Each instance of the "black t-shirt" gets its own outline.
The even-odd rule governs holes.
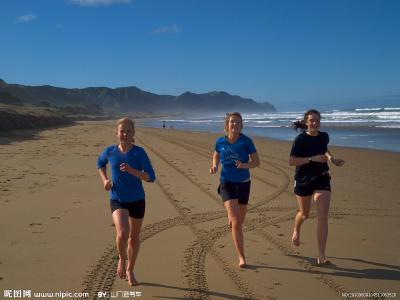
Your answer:
[[[316,136],[312,136],[304,132],[296,137],[293,143],[291,151],[290,156],[301,157],[309,157],[326,153],[328,148],[329,139],[329,135],[325,132],[321,132]],[[312,162],[296,167],[295,176],[296,179],[306,176],[314,176],[319,175],[328,170],[329,168],[327,163]]]

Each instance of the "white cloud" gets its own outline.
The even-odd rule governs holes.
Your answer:
[[[130,3],[131,0],[70,0],[70,2],[83,6],[92,6],[105,5],[109,5],[121,3]]]
[[[176,24],[174,24],[170,26],[166,26],[158,28],[152,31],[151,34],[174,34],[180,32],[180,30]]]
[[[29,22],[33,21],[38,18],[37,17],[37,16],[33,14],[28,14],[26,15],[18,16],[16,19],[18,23]]]

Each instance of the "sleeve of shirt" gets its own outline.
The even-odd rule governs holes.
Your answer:
[[[99,156],[97,162],[97,168],[99,169],[105,167],[106,167],[106,166],[108,162],[108,153],[107,149],[108,151],[107,147]]]
[[[299,153],[300,151],[300,147],[299,143],[300,145],[299,137],[296,137],[292,145],[291,152],[290,151],[290,156],[299,157],[300,157]]]
[[[146,152],[143,150],[140,157],[141,164],[143,171],[149,174],[149,182],[154,182],[155,180],[156,179],[154,170],[148,157]]]
[[[249,137],[248,142],[248,153],[251,154],[256,153],[257,151],[255,146],[252,140]]]
[[[219,154],[220,152],[218,144],[219,144],[218,139],[217,139],[215,143],[215,148],[214,148],[217,153]]]
[[[328,145],[330,141],[329,135],[330,134],[326,133],[326,144]]]

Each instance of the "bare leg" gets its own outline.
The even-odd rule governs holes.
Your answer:
[[[239,267],[243,267],[246,266],[246,262],[244,252],[244,241],[242,229],[242,225],[243,223],[238,202],[238,199],[233,199],[224,202],[224,205],[228,213],[229,223],[231,224],[233,241],[237,252],[239,257]]]
[[[122,209],[118,209],[113,212],[112,217],[115,225],[116,233],[116,245],[119,256],[119,260],[118,264],[117,273],[120,278],[125,279],[126,277],[126,270],[127,250],[127,244],[129,236],[130,227],[129,226],[129,214],[128,210]]]
[[[143,221],[143,219],[138,219],[129,217],[130,229],[130,233],[128,243],[128,264],[126,272],[127,277],[129,285],[134,286],[134,285],[138,285],[138,282],[135,277],[133,272],[140,245],[140,241],[139,237],[140,231]]]
[[[292,237],[292,242],[295,246],[299,246],[300,244],[300,230],[301,226],[305,219],[307,219],[309,216],[311,205],[311,200],[312,196],[300,196],[296,195],[297,203],[298,201],[299,210],[295,217],[294,228],[293,234]]]
[[[243,224],[244,224],[245,218],[247,211],[247,205],[245,205],[239,204],[239,210],[242,223]]]
[[[325,254],[328,234],[328,217],[330,202],[330,191],[323,190],[319,190],[314,193],[314,199],[316,203],[317,215],[318,224],[317,225],[317,238],[319,255],[318,256],[318,264],[324,264],[327,262]]]
[[[245,205],[239,204],[239,210],[241,222],[242,226],[243,226],[245,219],[245,218],[247,211],[247,205]],[[244,261],[239,263],[239,267],[245,268],[247,266],[245,258]],[[243,248],[244,246],[244,241],[243,243]],[[244,249],[243,252],[244,254]]]

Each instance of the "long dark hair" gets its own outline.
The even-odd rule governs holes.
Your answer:
[[[307,128],[306,121],[307,123],[308,117],[309,115],[314,114],[318,115],[320,119],[321,117],[321,116],[320,112],[315,109],[310,109],[305,112],[302,120],[299,120],[292,123],[293,128],[296,130],[300,129],[303,131],[305,131]]]

